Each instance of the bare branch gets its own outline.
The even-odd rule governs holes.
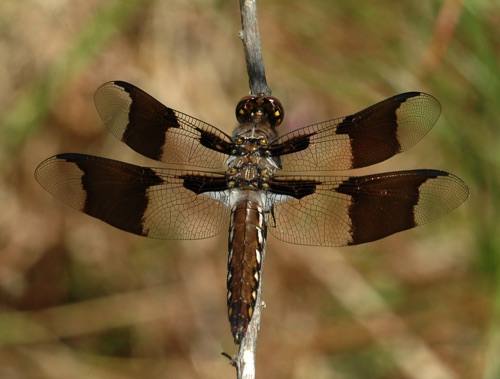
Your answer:
[[[240,6],[242,29],[239,34],[243,43],[249,80],[250,93],[254,95],[262,93],[268,96],[272,93],[267,85],[258,29],[256,6],[256,0],[240,0]],[[238,354],[234,356],[231,362],[237,369],[237,379],[255,379],[255,368],[256,350],[261,318],[262,309],[264,305],[261,298],[262,290],[262,275],[265,258],[265,242],[262,250],[260,278],[255,307],[253,311],[252,317],[244,337],[240,344]]]
[[[266,246],[264,246],[262,250],[261,267],[261,278],[257,292],[257,296],[255,308],[252,317],[245,335],[240,345],[238,353],[233,359],[232,363],[237,369],[237,379],[255,379],[255,364],[258,335],[260,327],[262,309],[266,306],[262,300],[262,295],[263,271],[264,267]]]
[[[250,93],[256,95],[259,93],[263,93],[268,96],[271,94],[271,90],[267,85],[260,41],[260,37],[258,27],[256,5],[256,0],[240,0],[240,6],[242,29],[239,34],[240,38],[242,39],[246,58],[247,71],[249,78]]]

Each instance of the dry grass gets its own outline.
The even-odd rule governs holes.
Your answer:
[[[202,241],[154,241],[128,235],[63,206],[40,188],[32,177],[36,165],[48,156],[63,152],[81,152],[155,166],[109,135],[93,106],[93,92],[102,83],[116,78],[132,82],[170,106],[211,123],[230,133],[235,124],[234,105],[248,90],[243,51],[236,34],[239,29],[238,2],[198,1],[22,1],[7,0],[0,3],[0,105],[0,250],[0,378],[233,378],[234,372],[220,352],[235,352],[226,316],[225,301],[226,235]],[[411,168],[434,168],[448,170],[463,178],[470,186],[472,196],[461,208],[433,224],[367,245],[345,249],[300,247],[270,239],[264,276],[265,309],[258,351],[257,377],[290,378],[499,378],[500,299],[499,178],[499,130],[500,75],[498,65],[500,8],[487,1],[404,2],[294,1],[275,0],[258,3],[268,83],[286,107],[285,127],[292,128],[353,112],[398,92],[421,89],[440,99],[444,112],[433,131],[413,150],[373,168],[369,172]]]

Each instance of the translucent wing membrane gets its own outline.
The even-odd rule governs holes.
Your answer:
[[[137,152],[149,158],[170,164],[174,164],[208,168],[220,168],[227,159],[232,149],[232,143],[230,137],[215,127],[166,106],[142,90],[126,82],[115,81],[104,84],[96,91],[95,98],[96,107],[102,119],[110,131],[120,140]]]
[[[268,229],[275,237],[286,242],[297,244],[323,246],[343,246],[360,244],[376,240],[398,232],[431,222],[456,208],[468,198],[468,189],[464,182],[455,176],[446,172],[435,170],[412,170],[377,174],[359,177],[294,177],[284,176],[275,177],[271,186],[278,190],[271,202],[275,202],[273,213],[275,224]]]
[[[286,134],[280,137],[271,143],[270,150],[272,155],[282,155],[281,160],[284,170],[298,172],[310,171],[345,170],[363,167],[378,163],[410,148],[423,138],[436,122],[439,117],[441,109],[439,102],[428,94],[417,92],[411,92],[392,97],[350,116],[343,117],[308,126]]]
[[[80,154],[62,154],[50,158],[41,163],[36,169],[35,176],[40,185],[57,198],[74,209],[90,215],[120,229],[139,235],[163,239],[200,239],[213,236],[221,232],[228,223],[229,213],[227,206],[228,200],[224,175],[197,171],[187,171],[141,167],[113,160]]]

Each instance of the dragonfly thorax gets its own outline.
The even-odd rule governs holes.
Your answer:
[[[267,182],[274,174],[277,168],[276,162],[271,158],[261,157],[252,153],[240,157],[234,156],[228,160],[228,169],[226,173],[227,183],[230,188],[238,188],[248,190],[267,190],[268,186]]]

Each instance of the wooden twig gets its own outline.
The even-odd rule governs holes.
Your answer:
[[[262,251],[261,270],[261,279],[259,283],[255,308],[252,317],[245,335],[240,345],[238,353],[232,360],[232,364],[237,368],[237,379],[255,379],[255,366],[257,342],[261,319],[261,313],[265,305],[261,298],[262,290],[263,265],[265,260],[265,245]]]
[[[260,41],[260,37],[258,27],[256,5],[256,0],[240,0],[240,8],[242,28],[238,36],[242,39],[246,58],[247,71],[249,78],[250,93],[256,95],[263,92],[267,96],[271,95],[271,90],[267,85]]]
[[[267,85],[258,29],[256,6],[256,0],[240,0],[240,6],[242,29],[239,34],[243,43],[249,80],[250,93],[255,95],[261,93],[267,95],[271,95],[271,90]],[[255,379],[255,370],[256,350],[261,318],[262,309],[264,305],[261,298],[262,290],[262,274],[265,258],[265,241],[264,243],[261,260],[261,278],[259,282],[255,307],[252,317],[245,335],[239,347],[238,354],[232,358],[232,363],[236,368],[238,379]]]

